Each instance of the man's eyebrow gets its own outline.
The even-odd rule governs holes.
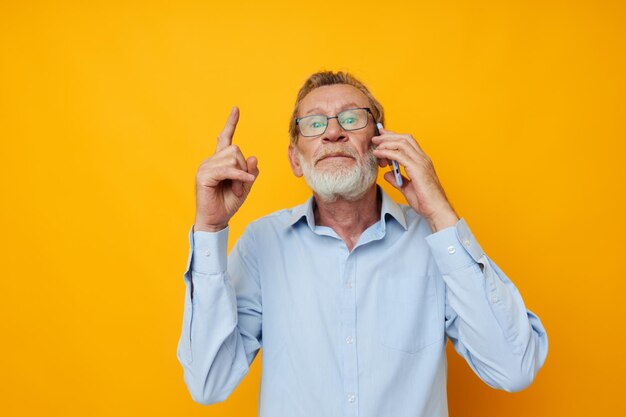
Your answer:
[[[347,109],[358,108],[362,108],[362,106],[358,104],[353,102],[343,104],[339,109],[339,112],[343,111]],[[314,107],[302,115],[319,114],[325,114],[324,110],[322,108],[318,107]]]

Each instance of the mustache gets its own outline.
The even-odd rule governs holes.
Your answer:
[[[357,151],[352,147],[340,146],[331,146],[322,148],[314,154],[313,163],[316,164],[321,160],[327,157],[332,156],[337,156],[350,157],[354,159],[359,159],[359,155]]]

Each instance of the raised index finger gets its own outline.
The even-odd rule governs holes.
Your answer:
[[[226,123],[222,131],[218,136],[217,142],[216,151],[219,151],[227,147],[232,144],[232,140],[239,117],[239,111],[238,107],[234,106],[231,111],[228,118]]]

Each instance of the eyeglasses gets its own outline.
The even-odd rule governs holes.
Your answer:
[[[296,126],[297,124],[303,137],[313,137],[321,135],[327,130],[329,119],[336,119],[341,127],[347,131],[351,131],[361,129],[367,126],[369,118],[367,114],[373,114],[369,108],[356,108],[352,109],[348,109],[339,113],[333,117],[329,117],[325,115],[311,115],[300,118],[296,118]]]

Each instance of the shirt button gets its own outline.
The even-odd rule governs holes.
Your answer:
[[[347,338],[346,336],[346,340],[345,338],[347,344],[352,344],[353,342],[353,337],[349,336]]]
[[[354,403],[356,400],[356,396],[353,394],[348,394],[347,397],[347,401],[350,403]]]
[[[447,249],[449,254],[454,254],[456,251],[455,247],[453,246],[449,246]]]
[[[347,282],[345,285],[345,286],[347,289],[351,289],[352,288],[352,284],[351,282]]]
[[[204,256],[209,257],[211,254],[210,250],[208,249],[207,248],[204,252]]]
[[[498,302],[498,298],[496,296],[492,296],[491,298],[491,302],[493,303],[497,303]]]
[[[465,239],[464,242],[463,242],[465,246],[469,246],[470,245],[470,241],[467,239]]]

